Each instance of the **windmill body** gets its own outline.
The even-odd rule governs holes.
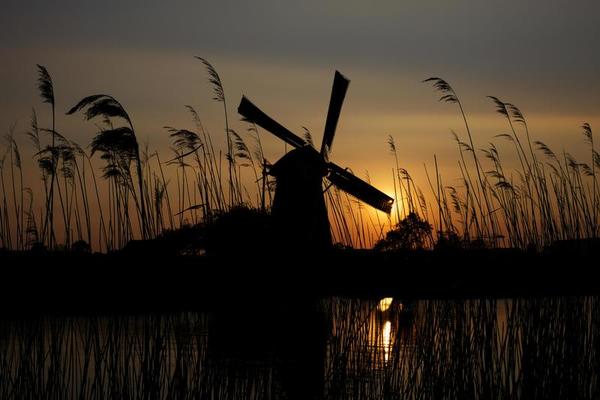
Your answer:
[[[295,148],[284,156],[271,167],[270,172],[276,179],[276,190],[272,208],[272,214],[278,229],[278,238],[277,245],[283,248],[305,252],[320,251],[331,247],[331,235],[323,193],[323,181],[324,177],[335,186],[362,201],[389,214],[393,203],[393,199],[357,177],[347,170],[329,161],[335,131],[349,82],[350,81],[336,70],[320,153],[299,137],[268,116],[244,96],[238,108],[239,114],[270,132]]]
[[[321,251],[331,247],[331,233],[323,194],[322,181],[327,172],[327,168],[320,155],[312,146],[307,145],[289,152],[273,165],[270,169],[270,174],[276,178],[276,189],[271,211],[281,241],[286,242],[292,246],[302,246],[300,250]]]

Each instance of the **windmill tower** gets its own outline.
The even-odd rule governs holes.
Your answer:
[[[286,247],[293,246],[299,251],[321,251],[331,247],[331,233],[323,193],[323,178],[354,197],[382,211],[389,213],[393,203],[393,199],[366,182],[358,178],[348,171],[329,161],[329,157],[339,117],[349,82],[342,74],[336,71],[327,116],[322,144],[319,152],[299,137],[268,116],[244,96],[238,108],[238,113],[283,140],[295,148],[271,166],[270,172],[276,179],[276,190],[272,208],[272,213],[281,243]]]

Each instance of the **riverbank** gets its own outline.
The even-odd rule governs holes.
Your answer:
[[[540,253],[532,253],[511,249],[495,249],[382,253],[365,250],[337,250],[324,254],[294,254],[270,253],[257,258],[234,253],[217,257],[203,256],[162,256],[151,251],[104,254],[86,254],[7,252],[0,253],[2,269],[0,308],[5,312],[46,312],[107,310],[114,311],[139,310],[148,311],[171,310],[191,310],[222,306],[238,302],[267,301],[280,297],[287,299],[330,296],[342,296],[372,298],[390,296],[411,299],[491,297],[520,297],[562,295],[600,295],[600,284],[596,277],[598,247],[590,246],[577,249],[557,246]]]

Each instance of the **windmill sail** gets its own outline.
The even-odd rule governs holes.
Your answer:
[[[320,156],[317,162],[327,166],[328,172],[327,179],[337,187],[365,203],[389,214],[393,204],[393,199],[366,182],[358,178],[348,171],[332,163],[327,161],[329,152],[330,152],[342,106],[350,81],[336,70],[321,149]],[[243,96],[237,111],[248,120],[253,122],[298,149],[302,148],[308,143],[287,129],[264,113],[249,100]],[[277,180],[285,180],[285,174]],[[294,153],[302,150],[293,150]]]
[[[348,171],[332,163],[329,162],[330,172],[327,178],[331,183],[335,185],[340,189],[346,192],[356,198],[371,206],[387,213],[390,213],[393,203],[393,199],[366,182],[357,177]]]
[[[284,141],[289,144],[297,148],[303,147],[306,143],[305,141],[271,118],[263,112],[244,96],[243,96],[238,109],[238,113],[250,121],[255,123]]]
[[[321,155],[327,157],[331,149],[339,117],[348,86],[350,81],[337,70],[335,73],[331,96],[328,111],[321,150]]]

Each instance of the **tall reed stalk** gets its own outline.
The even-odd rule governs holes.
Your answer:
[[[46,210],[42,234],[42,242],[44,242],[46,237],[48,238],[48,245],[52,249],[54,237],[54,189],[56,178],[56,172],[58,160],[54,149],[56,144],[56,126],[55,119],[56,115],[53,83],[50,75],[45,67],[38,64],[38,88],[43,102],[49,104],[51,108],[52,125],[51,126],[51,146],[50,173],[50,187],[46,206]]]

